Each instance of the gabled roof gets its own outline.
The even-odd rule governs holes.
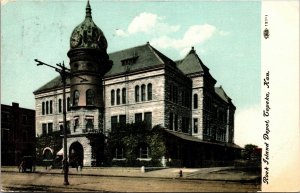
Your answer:
[[[34,90],[34,94],[36,94],[42,91],[46,91],[58,88],[63,87],[61,76],[58,76],[56,77],[41,87],[35,91]],[[68,77],[66,80],[66,85],[70,85],[70,80]]]
[[[123,50],[109,54],[109,58],[113,61],[113,65],[109,72],[106,73],[104,77],[108,77],[110,76],[122,74],[126,72],[126,70],[130,72],[139,70],[146,69],[161,65],[175,65],[175,63],[170,59],[154,48],[148,43],[143,45]],[[134,59],[134,64],[124,65],[121,62],[128,59]]]
[[[177,61],[177,66],[183,73],[187,75],[188,74],[199,73],[203,72],[205,73],[209,73],[209,69],[206,67],[198,56],[196,52],[192,46],[192,49],[183,60]]]
[[[218,87],[215,87],[215,93],[223,100],[227,103],[232,104],[230,96],[229,98],[228,96],[222,87],[222,86]]]

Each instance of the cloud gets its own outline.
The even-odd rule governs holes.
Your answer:
[[[262,114],[260,105],[256,105],[245,109],[238,109],[235,116],[235,133],[234,140],[235,138],[235,143],[243,147],[244,145],[248,144],[252,144],[257,145],[262,148],[262,139],[263,131],[262,127],[263,125]]]
[[[180,53],[180,55],[185,55],[192,46],[196,46],[200,44],[201,44],[209,39],[216,33],[217,29],[215,26],[207,24],[203,24],[205,25],[194,25],[189,27],[181,38],[173,38],[166,36],[164,36],[157,38],[152,39],[150,42],[152,45],[158,48],[165,49],[172,48],[178,50]]]
[[[4,5],[10,2],[15,2],[17,0],[1,0],[1,5]]]
[[[167,23],[164,22],[164,18],[152,13],[142,12],[144,13],[141,13],[132,20],[128,26],[126,30],[120,29],[115,30],[115,35],[123,37],[138,33],[153,34],[153,33],[162,34],[167,34],[169,33],[178,31],[180,27],[179,25],[171,25]]]
[[[150,36],[150,44],[159,49],[174,49],[179,53],[181,57],[188,53],[192,46],[196,47],[202,44],[208,40],[215,35],[224,36],[228,35],[230,33],[225,31],[217,29],[214,25],[206,24],[189,26],[183,33],[182,37],[176,38],[172,37],[175,33],[173,32],[178,32],[180,28],[180,25],[171,25],[165,22],[165,18],[155,14],[151,13],[143,12],[138,15],[131,21],[126,29],[117,29],[114,34],[120,37],[126,37],[131,36],[135,34],[142,33]]]
[[[121,29],[116,29],[115,34],[117,36],[124,37],[129,35],[123,30]]]

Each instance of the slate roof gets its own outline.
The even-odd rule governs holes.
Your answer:
[[[227,103],[231,103],[231,98],[229,97],[228,96],[225,92],[223,88],[222,87],[222,86],[218,87],[215,87],[215,93],[223,100]]]
[[[58,88],[63,87],[61,76],[58,76],[56,77],[41,87],[35,91],[34,90],[34,94],[36,94],[42,91],[46,91]],[[69,86],[70,84],[70,80],[68,77],[66,80],[66,85]]]
[[[148,43],[147,44],[127,49],[116,52],[109,54],[109,58],[113,61],[113,65],[109,72],[106,73],[104,77],[108,77],[110,76],[122,74],[126,72],[127,69],[131,72],[139,70],[151,68],[155,66],[164,65],[174,65],[175,67],[175,62],[174,62],[170,59],[154,48]],[[122,65],[122,61],[131,58],[136,58],[135,63],[130,65],[124,66],[126,65]]]
[[[187,75],[188,74],[199,73],[203,72],[205,73],[209,73],[209,69],[205,66],[195,51],[193,47],[192,49],[183,60],[176,61],[177,66],[183,73]]]
[[[170,134],[180,138],[184,140],[196,142],[206,144],[211,144],[221,146],[225,146],[235,148],[242,149],[241,147],[233,143],[217,142],[215,142],[205,141],[198,138],[190,135],[188,134],[183,133],[170,130],[166,129],[164,130],[169,133],[170,133]]]

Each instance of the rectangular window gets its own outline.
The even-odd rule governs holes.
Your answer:
[[[115,91],[113,90],[111,90],[111,105],[113,106],[115,103]]]
[[[49,103],[50,102],[46,101],[46,114],[50,113],[49,112]]]
[[[48,123],[48,133],[52,133],[53,131],[53,123]]]
[[[122,91],[122,104],[126,104],[126,88],[123,88]]]
[[[181,105],[184,106],[185,106],[185,92],[183,90],[181,93]]]
[[[126,115],[120,115],[119,117],[119,121],[120,125],[125,126],[126,126]]]
[[[148,100],[152,100],[152,85],[150,82],[147,87],[147,91],[148,93],[147,94]]]
[[[146,92],[145,88],[146,90],[146,86],[144,85],[142,85],[141,88],[141,101],[145,101],[146,99],[146,93],[144,92]]]
[[[45,115],[45,102],[42,102],[42,115]]]
[[[189,118],[185,117],[183,117],[182,120],[182,132],[187,133],[188,133],[189,129]]]
[[[178,88],[179,87],[175,86],[174,91],[174,101],[177,105],[178,101]]]
[[[139,113],[135,114],[135,123],[141,123],[142,121],[142,113]]]
[[[79,127],[79,118],[75,118],[74,121],[74,132],[76,132]]]
[[[146,124],[146,128],[149,129],[153,128],[152,127],[152,112],[146,112],[144,115],[144,119]]]
[[[70,97],[68,97],[67,100],[67,111],[70,111]]]
[[[170,113],[169,116],[170,116],[169,119],[169,129],[172,130],[173,130],[173,113]]]
[[[59,108],[59,113],[63,112],[62,111],[62,101],[63,100],[59,99],[58,110]]]
[[[123,159],[124,157],[123,152],[124,154],[123,149],[124,148],[116,148],[115,153],[115,158],[118,159]]]
[[[145,158],[143,159],[148,158],[149,158],[149,150],[148,146],[141,146],[140,149],[140,153],[139,158]]]
[[[139,102],[139,88],[138,84],[135,88],[135,101],[138,102]]]
[[[42,125],[42,134],[45,135],[47,134],[47,125],[48,124],[44,123]]]
[[[50,101],[50,114],[54,113],[53,112],[53,104],[51,103],[53,103],[51,99]]]
[[[94,128],[94,122],[93,118],[87,118],[86,121],[86,130],[93,130]]]
[[[113,132],[116,128],[118,122],[117,117],[118,116],[112,116],[111,119],[111,129]]]
[[[194,118],[194,133],[198,133],[198,119],[196,118]]]
[[[173,86],[171,85],[169,85],[169,91],[170,101],[173,101]]]
[[[121,104],[120,103],[120,89],[117,89],[117,105]]]
[[[66,121],[67,129],[67,134],[70,134],[70,121]],[[78,125],[79,127],[79,122]]]
[[[174,128],[176,132],[178,129],[178,115],[176,113],[175,115],[174,126],[176,128]]]
[[[2,129],[1,141],[9,141],[9,129],[3,128]]]

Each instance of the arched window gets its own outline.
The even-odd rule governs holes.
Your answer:
[[[67,111],[71,110],[70,109],[70,97],[68,97],[67,100]]]
[[[117,105],[121,104],[120,103],[120,89],[117,89]]]
[[[50,113],[49,112],[49,103],[50,102],[46,101],[46,114]]]
[[[115,90],[111,90],[111,105],[113,106],[115,103]]]
[[[88,89],[86,92],[86,105],[94,105],[94,99],[95,95],[93,90],[92,89]]]
[[[50,101],[50,114],[52,114],[53,110],[53,104],[51,103],[53,103],[51,99]]]
[[[146,92],[145,94],[146,90],[146,86],[143,84],[141,87],[141,101],[145,101],[146,99]]]
[[[73,96],[73,106],[78,106],[80,93],[79,92],[78,90],[75,90]]]
[[[147,86],[147,94],[148,100],[152,100],[152,85],[150,82]]]
[[[194,109],[197,109],[198,107],[198,95],[196,94],[194,94]]]
[[[59,99],[58,110],[60,114],[62,111],[62,101],[63,100]]]
[[[45,102],[42,102],[42,115],[46,114],[45,113]]]
[[[122,104],[126,104],[126,88],[123,88],[122,91]]]
[[[139,102],[139,88],[138,84],[135,88],[135,101],[138,102]]]

